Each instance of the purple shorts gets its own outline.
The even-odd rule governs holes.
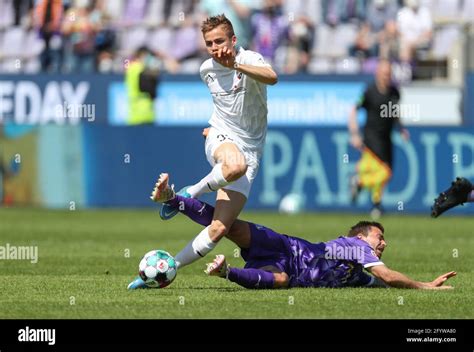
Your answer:
[[[289,260],[291,256],[290,246],[287,236],[279,234],[268,228],[251,223],[249,223],[251,238],[250,247],[246,249],[241,249],[241,254],[246,263],[244,268],[252,268],[259,269],[266,266],[274,266],[284,272],[289,273]]]

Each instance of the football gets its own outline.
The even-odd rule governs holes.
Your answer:
[[[159,288],[163,288],[171,284],[176,277],[177,273],[177,269],[175,260],[171,254],[163,250],[152,250],[144,255],[139,265],[139,275],[145,282],[148,287]]]

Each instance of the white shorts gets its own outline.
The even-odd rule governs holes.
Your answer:
[[[230,133],[222,132],[213,127],[211,127],[205,143],[205,149],[206,157],[211,166],[214,167],[216,163],[214,158],[214,154],[217,148],[224,143],[234,143],[243,155],[244,155],[247,166],[246,174],[230,184],[222,188],[224,189],[235,191],[241,193],[248,199],[251,187],[252,184],[257,174],[259,167],[259,160],[262,153],[260,149],[250,150],[241,145],[237,138],[233,137]]]

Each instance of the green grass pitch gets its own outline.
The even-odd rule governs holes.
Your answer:
[[[137,274],[139,259],[150,249],[163,249],[175,254],[200,231],[200,227],[181,215],[168,222],[160,221],[157,211],[143,210],[121,210],[53,211],[30,209],[4,209],[0,210],[0,246],[38,246],[38,262],[34,264],[27,260],[0,260],[0,271],[2,286],[0,297],[0,318],[72,318],[318,318],[419,318],[474,318],[474,255],[474,231],[472,217],[455,217],[445,216],[434,220],[427,216],[387,215],[380,221],[385,225],[387,246],[382,260],[391,268],[400,271],[417,280],[427,281],[454,269],[459,275],[449,281],[456,289],[443,291],[388,289],[322,289],[248,290],[225,280],[206,276],[203,272],[206,260],[219,253],[226,254],[231,265],[242,266],[243,262],[235,245],[225,238],[210,256],[180,270],[172,285],[164,289],[127,291],[126,286]],[[328,240],[343,234],[352,225],[365,217],[357,214],[308,214],[285,216],[273,213],[247,213],[240,218],[266,225],[279,232],[301,237],[314,242]]]

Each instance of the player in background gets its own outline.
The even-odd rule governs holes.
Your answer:
[[[386,184],[392,176],[392,144],[391,135],[393,128],[397,127],[405,141],[409,139],[409,132],[401,124],[398,114],[393,112],[400,99],[400,92],[391,82],[391,65],[389,61],[384,59],[379,61],[375,76],[375,81],[367,87],[359,102],[351,111],[348,126],[350,133],[350,142],[353,147],[361,151],[362,155],[356,167],[357,173],[351,178],[351,199],[354,204],[360,192],[364,188],[370,190],[373,207],[371,213],[372,218],[377,219],[382,213],[381,203],[383,191]],[[356,111],[361,108],[365,109],[367,113],[367,119],[363,131],[363,140],[360,134]],[[389,111],[386,117],[381,111]]]
[[[446,211],[456,206],[461,205],[466,202],[474,202],[474,187],[472,183],[465,178],[457,177],[455,181],[452,182],[451,187],[446,190],[439,195],[435,200],[433,205],[431,209],[431,216],[435,218],[439,216]]]
[[[224,15],[207,18],[202,25],[202,31],[208,53],[212,57],[203,63],[200,69],[200,77],[209,88],[214,104],[214,111],[209,121],[210,127],[206,138],[205,149],[207,159],[213,168],[211,172],[197,183],[181,190],[178,194],[191,198],[197,198],[204,193],[217,192],[216,206],[213,218],[209,225],[176,256],[177,266],[182,267],[195,261],[204,256],[214,248],[219,240],[228,233],[231,226],[245,205],[252,183],[256,176],[265,141],[267,126],[267,98],[266,85],[273,85],[277,83],[278,77],[272,68],[258,53],[238,47],[232,24]],[[160,211],[160,215],[163,220],[168,220],[178,213],[178,210],[165,204]],[[157,184],[165,181],[160,179]]]
[[[215,260],[207,265],[205,272],[209,275],[225,278],[246,288],[257,289],[266,289],[300,287],[388,287],[422,289],[448,289],[452,286],[443,286],[446,280],[456,275],[454,271],[443,274],[431,282],[422,282],[413,280],[401,273],[388,268],[380,259],[387,245],[384,236],[384,229],[381,223],[362,221],[351,227],[347,235],[327,242],[311,243],[301,238],[283,235],[263,226],[236,219],[226,237],[240,247],[242,257],[246,263],[244,268],[228,267],[224,255],[217,255]],[[168,186],[168,175],[160,177],[163,181],[158,186],[159,192],[154,191],[156,201],[165,202],[169,206],[180,211],[194,221],[205,227],[213,221],[215,209],[210,205],[199,200],[176,195],[172,188]],[[130,284],[128,289],[147,288],[141,279],[134,284]]]

